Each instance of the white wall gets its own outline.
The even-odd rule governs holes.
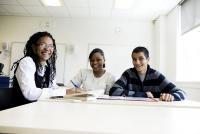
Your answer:
[[[175,82],[176,80],[176,47],[179,30],[178,32],[180,24],[179,21],[179,10],[180,9],[176,8],[170,12],[167,16],[160,16],[155,22],[155,28],[156,26],[155,34],[157,37],[156,36],[155,41],[157,56],[157,62],[159,66],[159,70],[168,77],[171,81]]]
[[[154,43],[155,55],[154,53],[153,57],[155,60],[155,65],[158,65],[154,68],[157,68],[160,72],[165,73],[165,69],[164,68],[165,64],[164,60],[165,56],[165,51],[162,50],[164,50],[163,47],[165,47],[166,39],[166,16],[161,16],[156,20],[154,22]]]
[[[122,45],[146,45],[150,46],[151,53],[154,53],[153,44],[153,22],[148,22],[129,20],[98,20],[76,19],[53,18],[35,17],[24,17],[0,16],[0,45],[3,42],[26,42],[31,35],[36,32],[46,30],[50,32],[54,37],[58,43],[64,43],[74,45],[76,49],[74,54],[69,54],[67,51],[66,58],[66,65],[65,78],[66,82],[81,68],[86,68],[88,60],[88,44],[108,44],[115,45],[113,44]],[[3,72],[8,73],[9,71],[10,64],[9,57],[4,60],[0,60],[7,64]],[[45,27],[45,22],[49,22],[49,27]],[[151,59],[153,64],[153,59]]]

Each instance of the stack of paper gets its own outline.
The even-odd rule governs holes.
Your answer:
[[[119,96],[115,96],[101,95],[103,96],[98,96],[97,99],[108,100],[119,100],[134,101],[149,101],[154,102],[159,100],[156,98],[151,98],[137,97],[129,97]]]
[[[95,96],[94,95],[90,93],[86,92],[81,92],[83,93],[79,93],[62,96],[65,98],[63,99],[72,99],[86,101],[90,98]]]

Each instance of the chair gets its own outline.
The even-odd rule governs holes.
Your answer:
[[[0,88],[0,110],[2,110],[13,107],[12,100],[12,88]]]
[[[4,64],[2,63],[0,63],[0,75],[3,75],[3,70]]]

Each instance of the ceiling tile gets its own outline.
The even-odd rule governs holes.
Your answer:
[[[84,17],[89,17],[89,9],[87,8],[69,8],[69,12],[71,17],[76,17],[74,18],[79,17],[83,18],[82,17],[86,18]]]
[[[13,5],[2,5],[5,10],[10,13],[14,13],[12,14],[17,13],[17,14],[20,13],[26,13],[25,9],[21,6]]]
[[[115,9],[113,8],[115,0],[63,0],[64,4],[64,6],[60,7],[44,7],[41,2],[40,0],[0,0],[0,15],[16,15],[37,16],[62,17],[91,18],[115,18],[124,19],[122,18],[131,19],[136,19],[153,20],[159,16],[159,15],[163,15],[166,14],[178,4],[181,0],[134,0],[134,3],[131,9],[125,10]]]
[[[132,10],[118,9],[113,9],[112,12],[112,17],[117,18],[132,18],[133,16],[133,11]]]
[[[48,16],[49,15],[45,8],[44,7],[32,6],[24,6],[25,9],[33,16]]]
[[[6,12],[0,12],[0,15],[3,16],[9,16],[10,14]]]
[[[162,3],[159,2],[162,0],[155,0],[156,4],[155,2],[153,5],[151,1],[149,1],[141,0],[142,1],[137,1],[139,2],[135,3],[134,8],[134,10],[138,10],[148,12],[155,11],[156,9],[156,11],[160,9],[160,8],[164,8],[162,7]],[[145,5],[144,2],[144,1],[145,1]]]
[[[0,6],[1,4],[6,5],[19,5],[19,3],[15,0],[0,0]]]
[[[5,8],[1,5],[0,6],[0,12],[5,12],[6,13],[7,12]]]
[[[111,9],[113,6],[113,4],[114,0],[90,0],[89,3],[90,3],[90,7],[93,8],[102,8],[106,9],[107,8]]]
[[[35,6],[42,6],[42,2],[41,4],[40,0],[16,0],[22,5]]]
[[[64,0],[65,4],[68,8],[88,8],[89,6],[89,1],[87,0]]]
[[[68,8],[62,7],[46,7],[47,11],[52,15],[50,16],[59,17],[69,17],[69,13],[67,9]]]
[[[96,18],[100,18],[98,17],[103,18],[107,18],[111,17],[111,9],[103,9],[97,8],[93,8],[89,11],[91,11],[91,16]]]
[[[31,15],[27,12],[14,12],[16,13],[10,12],[12,13],[8,13],[13,16],[29,16]]]

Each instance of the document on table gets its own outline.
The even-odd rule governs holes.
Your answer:
[[[70,94],[62,96],[53,96],[49,98],[52,99],[63,99],[61,100],[66,99],[81,100],[85,101],[88,100],[96,100],[96,99],[99,95],[103,95],[103,90],[98,90],[90,91],[92,90],[88,90],[84,91],[80,93]]]
[[[86,92],[82,92],[84,93],[78,93],[66,95],[65,94],[64,98],[73,97],[88,97],[95,96],[93,94]]]
[[[115,96],[101,95],[103,96],[98,96],[97,99],[108,100],[118,100],[133,101],[143,101],[156,102],[160,100],[157,98],[151,98],[137,97],[127,97],[119,96]]]
[[[89,100],[94,97],[94,95],[90,93],[86,92],[81,92],[83,93],[77,93],[63,96],[64,99],[68,99],[79,100],[85,101]]]

